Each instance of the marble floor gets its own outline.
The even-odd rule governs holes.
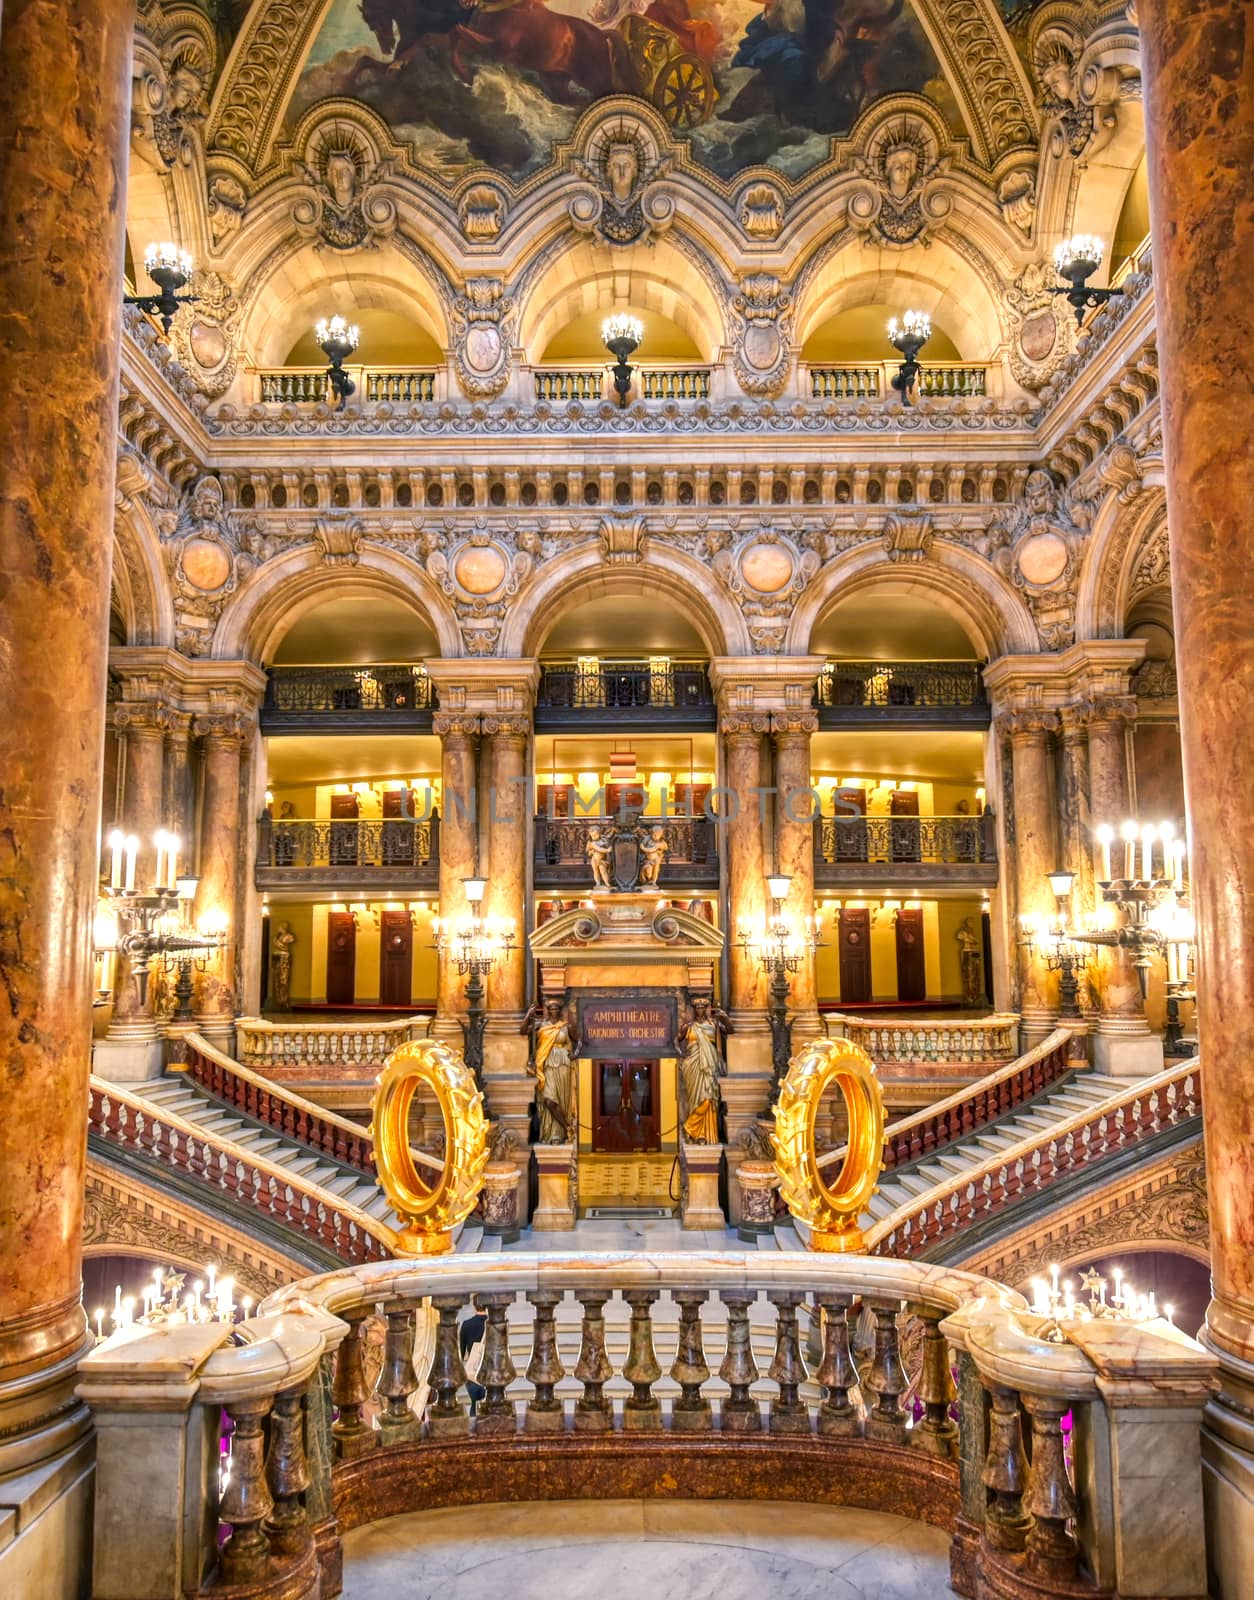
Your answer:
[[[388,1519],[345,1536],[343,1600],[584,1600],[606,1594],[622,1600],[762,1600],[785,1593],[791,1600],[940,1600],[953,1594],[948,1584],[948,1538],[943,1532],[893,1515],[851,1509],[783,1503],[622,1500],[503,1504],[416,1513]]]

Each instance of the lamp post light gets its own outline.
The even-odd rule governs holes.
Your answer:
[[[908,309],[903,314],[900,323],[894,317],[888,324],[889,340],[904,358],[890,384],[901,395],[903,406],[912,404],[910,397],[921,369],[917,359],[918,353],[930,337],[932,330],[928,314]]]
[[[772,1043],[772,1085],[770,1105],[776,1102],[780,1084],[787,1072],[791,1055],[792,1019],[788,1017],[789,975],[796,972],[806,951],[814,952],[819,946],[815,919],[811,919],[808,930],[802,935],[797,934],[783,912],[783,903],[789,892],[791,877],[784,875],[770,875],[766,881],[772,904],[771,914],[760,937],[747,927],[740,928],[738,938],[744,952],[757,958],[763,970],[771,974],[767,1011]]]
[[[613,369],[613,379],[620,409],[626,407],[628,394],[631,386],[633,368],[630,364],[631,357],[643,339],[644,329],[640,319],[627,313],[617,313],[604,321],[601,329],[603,342],[616,359]]]
[[[164,332],[168,336],[174,318],[181,306],[195,302],[198,296],[178,293],[190,280],[194,267],[193,258],[189,252],[170,242],[149,244],[145,252],[144,266],[148,276],[159,286],[159,294],[124,296],[124,303],[135,305],[147,314],[159,316]]]
[[[1086,309],[1102,306],[1112,298],[1125,292],[1120,288],[1098,288],[1089,286],[1088,280],[1100,267],[1105,252],[1101,239],[1091,235],[1077,235],[1065,241],[1056,248],[1054,255],[1055,266],[1060,276],[1068,281],[1064,284],[1052,286],[1050,293],[1064,295],[1075,311],[1077,324],[1082,326]]]
[[[1045,932],[1049,942],[1043,954],[1048,970],[1059,973],[1060,1016],[1073,1019],[1083,1016],[1079,1000],[1080,981],[1088,965],[1088,956],[1076,947],[1077,936],[1069,928],[1069,901],[1076,874],[1061,869],[1046,875],[1055,898],[1056,916]],[[1031,919],[1024,919],[1025,933],[1022,942],[1030,954],[1034,948],[1037,923]]]
[[[481,917],[481,908],[486,886],[485,879],[474,877],[462,880],[470,912],[469,917],[455,927],[445,922],[436,923],[437,949],[456,961],[459,975],[466,978],[467,1017],[462,1021],[465,1062],[482,1091],[483,1037],[486,1021],[484,979],[500,956],[508,954],[516,943],[513,921]]]
[[[322,320],[316,324],[315,336],[319,346],[328,359],[326,378],[337,401],[335,411],[342,411],[349,397],[355,392],[356,384],[343,369],[343,362],[355,352],[359,342],[359,328],[350,324],[340,314]]]

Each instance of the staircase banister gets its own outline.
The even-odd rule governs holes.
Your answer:
[[[226,1139],[143,1097],[131,1093],[123,1086],[92,1074],[90,1080],[92,1119],[90,1124],[109,1137],[94,1120],[95,1101],[107,1099],[153,1124],[165,1124],[186,1138],[220,1152],[234,1162],[245,1164],[263,1176],[275,1180],[324,1208],[330,1203],[346,1219],[390,1250],[395,1250],[397,1235],[393,1229],[337,1196],[331,1196],[321,1188],[262,1155],[243,1150]]]
[[[368,1128],[300,1096],[288,1087],[253,1071],[220,1051],[199,1033],[192,1031],[184,1036],[188,1047],[238,1078],[312,1118],[317,1119],[357,1139],[369,1142]],[[416,1161],[435,1170],[442,1170],[444,1164],[425,1152],[411,1147],[411,1154]]]
[[[1010,1147],[936,1185],[925,1194],[917,1196],[865,1230],[867,1249],[872,1250],[907,1219],[941,1206],[950,1195],[979,1186],[986,1176],[993,1176],[1030,1156],[1045,1145],[1063,1140],[1124,1107],[1156,1095],[1159,1090],[1183,1083],[1190,1077],[1200,1075],[1200,1060],[1195,1056],[1190,1061],[1172,1066],[1148,1078],[1129,1081],[1127,1087],[1051,1125],[1048,1129],[1026,1136]]]
[[[941,1115],[992,1088],[1042,1059],[1073,1037],[1073,1029],[1058,1028],[1031,1050],[947,1096],[885,1126],[885,1142]],[[821,1156],[817,1164],[821,1170],[844,1159],[845,1146]]]
[[[834,1290],[878,1299],[906,1301],[948,1313],[973,1300],[983,1300],[1009,1311],[1025,1311],[1028,1302],[1016,1291],[974,1272],[885,1257],[840,1257],[794,1252],[766,1255],[741,1252],[609,1252],[583,1256],[559,1252],[512,1252],[507,1256],[448,1256],[413,1261],[357,1264],[281,1287],[259,1304],[257,1315],[273,1315],[299,1305],[312,1305],[337,1316],[386,1300],[418,1300],[437,1294],[603,1289],[672,1288],[715,1291]]]
[[[258,1017],[238,1017],[235,1023],[235,1030],[283,1036],[313,1033],[322,1034],[347,1033],[353,1031],[354,1025],[342,1023],[310,1023],[282,1024]],[[419,1014],[408,1017],[371,1025],[366,1031],[373,1033],[401,1032],[419,1026],[425,1034],[432,1019],[426,1015]],[[328,820],[324,819],[295,819],[300,820]],[[403,818],[386,820],[409,820]]]

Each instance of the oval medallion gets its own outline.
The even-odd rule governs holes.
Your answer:
[[[793,557],[785,547],[773,544],[757,543],[747,547],[740,557],[740,570],[743,582],[760,594],[775,594],[785,589],[792,580],[794,569]]]
[[[227,549],[216,541],[203,538],[190,538],[184,544],[182,552],[182,572],[188,582],[205,592],[213,592],[219,589],[227,582],[232,570],[232,558]]]
[[[466,593],[477,596],[486,596],[496,591],[504,582],[507,572],[507,563],[500,551],[492,546],[470,546],[460,552],[454,561],[454,576],[457,583]]]
[[[1028,538],[1019,550],[1017,558],[1020,573],[1027,582],[1038,586],[1052,583],[1058,579],[1066,569],[1068,558],[1068,547],[1065,540],[1056,533],[1039,533]]]

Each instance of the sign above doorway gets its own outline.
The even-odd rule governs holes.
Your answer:
[[[575,992],[582,1055],[592,1057],[659,1059],[676,1054],[675,1036],[678,1023],[677,997],[672,990],[616,990],[598,993]]]

